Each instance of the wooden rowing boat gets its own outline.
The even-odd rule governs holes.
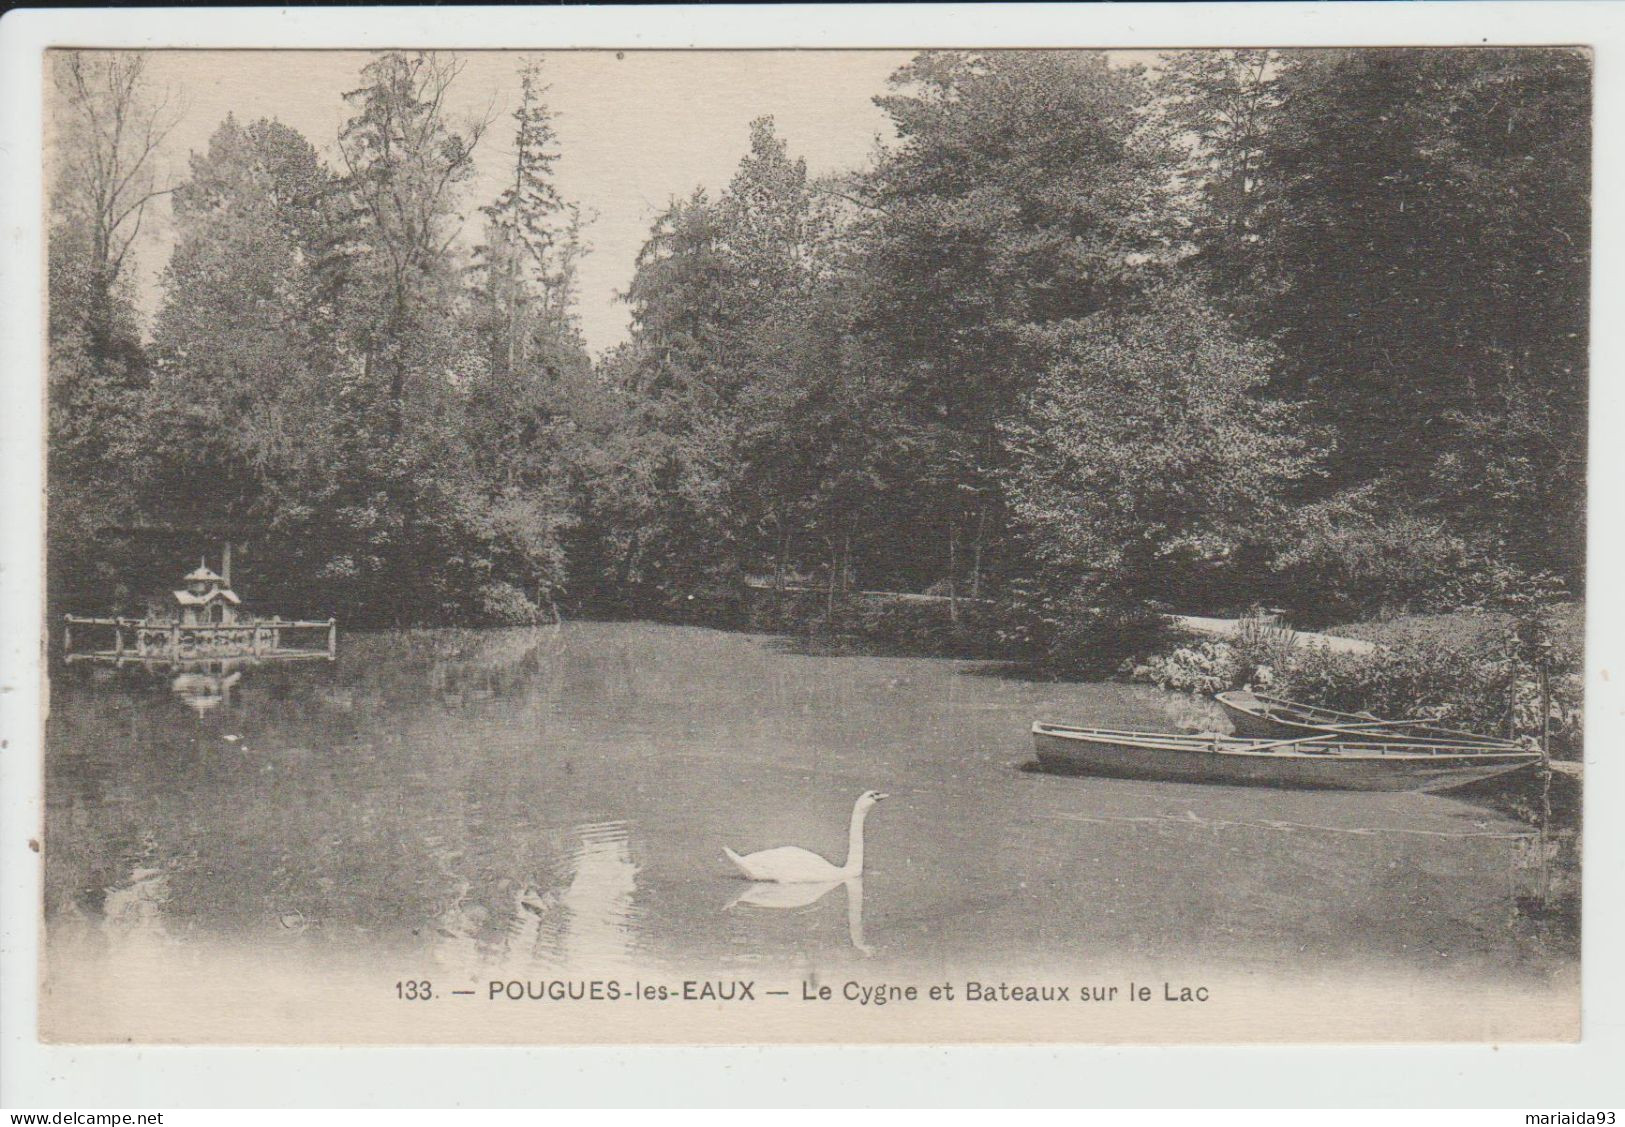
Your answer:
[[[1414,720],[1385,720],[1308,705],[1243,689],[1217,694],[1215,698],[1225,711],[1238,736],[1253,738],[1286,738],[1331,733],[1366,742],[1416,744],[1420,743],[1465,744],[1489,748],[1524,750],[1522,745],[1509,740],[1485,736]]]
[[[1539,763],[1538,752],[1465,744],[1377,742],[1338,738],[1328,733],[1291,740],[1264,740],[1205,734],[1163,734],[1077,727],[1039,722],[1032,729],[1038,759],[1045,767],[1076,773],[1244,785],[1377,791],[1440,790],[1460,786]]]

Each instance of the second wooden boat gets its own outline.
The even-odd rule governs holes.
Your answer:
[[[1312,706],[1244,689],[1218,693],[1215,698],[1225,711],[1239,737],[1285,739],[1331,732],[1354,740],[1383,743],[1439,743],[1455,745],[1466,744],[1524,751],[1522,744],[1414,720],[1387,720]]]
[[[1044,766],[1069,772],[1167,780],[1301,788],[1389,791],[1448,789],[1538,764],[1540,756],[1534,751],[1432,743],[1358,742],[1325,735],[1288,741],[1250,739],[1208,734],[1162,734],[1079,727],[1039,722],[1032,729],[1038,759]]]

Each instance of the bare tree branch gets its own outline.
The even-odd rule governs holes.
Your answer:
[[[84,225],[90,238],[93,272],[104,292],[116,284],[130,249],[139,236],[147,204],[173,189],[154,184],[153,158],[184,115],[184,105],[172,105],[172,91],[161,91],[154,102],[147,88],[145,57],[139,53],[70,51],[57,65],[56,84],[63,101],[63,133],[56,143],[66,150],[59,165],[55,195],[58,207]]]

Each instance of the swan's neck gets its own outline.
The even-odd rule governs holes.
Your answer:
[[[849,832],[849,843],[846,863],[842,870],[843,876],[848,877],[860,875],[863,870],[863,845],[864,821],[867,816],[869,807],[863,806],[854,806]]]

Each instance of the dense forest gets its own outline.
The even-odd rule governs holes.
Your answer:
[[[444,108],[459,62],[430,52],[377,54],[360,73],[329,163],[310,139],[275,121],[223,120],[181,183],[158,183],[149,159],[172,119],[135,53],[58,55],[49,255],[49,594],[52,611],[105,611],[173,578],[177,537],[238,539],[240,586],[262,605],[359,624],[524,623],[565,611],[692,617],[723,616],[747,581],[839,592],[863,587],[998,602],[1046,619],[1149,605],[1200,613],[1278,604],[1306,622],[1499,604],[1532,591],[1579,596],[1584,571],[1591,74],[1586,54],[1554,49],[1173,52],[1142,68],[1092,52],[928,52],[897,72],[877,101],[894,128],[866,167],[815,179],[770,117],[753,123],[733,179],[672,200],[654,222],[628,287],[631,339],[601,357],[589,354],[575,315],[586,202],[563,199],[555,180],[562,151],[537,66],[521,70],[512,117],[456,123]],[[166,192],[176,231],[155,316],[138,315],[126,262],[144,215]],[[511,145],[511,176],[497,199],[468,200],[476,150]]]

